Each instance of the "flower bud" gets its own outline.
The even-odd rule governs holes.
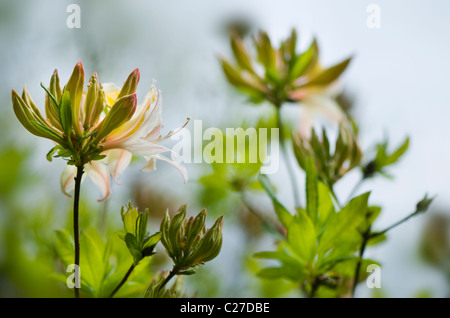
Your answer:
[[[206,232],[198,249],[191,257],[194,263],[199,264],[209,261],[215,258],[219,253],[221,249],[222,243],[223,215],[216,220],[216,221],[212,227]]]
[[[70,96],[69,92],[65,91],[61,99],[59,111],[60,124],[61,124],[63,130],[68,138],[70,138],[71,131],[73,126],[72,115],[71,103]]]
[[[95,125],[96,124],[106,105],[106,98],[105,93],[101,84],[99,84],[97,99],[93,109],[92,112],[90,123],[91,125]]]
[[[88,130],[91,126],[93,122],[92,119],[93,119],[95,104],[96,106],[99,91],[99,87],[97,73],[93,73],[90,78],[89,81],[88,86],[88,90],[86,95],[85,106],[85,112],[84,125],[83,125],[85,130]]]
[[[136,96],[137,95],[133,94],[118,98],[104,119],[99,125],[99,130],[96,138],[96,142],[98,142],[108,135],[110,132],[119,127],[130,119],[134,113],[136,108],[137,100]]]
[[[195,218],[185,219],[186,215],[186,204],[178,210],[171,221],[167,212],[161,224],[161,242],[174,262],[176,268],[180,271],[184,271],[194,266],[210,261],[218,255],[220,251],[222,243],[222,236],[223,218],[219,217],[214,224],[209,230],[205,231],[206,212],[205,208],[199,212]]]
[[[23,126],[31,133],[37,136],[47,138],[61,144],[63,141],[61,137],[54,131],[44,122],[36,115],[30,106],[18,95],[16,91],[12,90],[12,97],[13,109],[16,116]]]
[[[74,125],[73,126],[76,135],[81,136],[80,117],[80,109],[81,101],[83,93],[84,79],[84,70],[83,65],[80,60],[75,66],[73,72],[66,85],[65,90],[70,93],[70,98],[72,110],[72,117]]]
[[[29,94],[27,90],[26,86],[24,86],[22,94],[22,98],[23,100],[30,108],[39,120],[39,122],[44,123],[45,121],[39,110]]]
[[[124,84],[117,98],[120,98],[127,95],[134,94],[136,91],[140,77],[140,73],[138,68],[135,69],[135,70],[131,72]]]
[[[59,121],[59,111],[58,106],[48,94],[46,94],[45,99],[45,111],[47,118],[54,127],[60,130],[63,130]],[[59,78],[57,70],[55,70],[51,78],[50,83],[48,90],[55,98],[58,101],[60,101],[62,95]]]

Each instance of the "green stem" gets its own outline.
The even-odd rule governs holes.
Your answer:
[[[353,197],[360,187],[364,182],[367,179],[365,178],[361,178],[358,182],[354,187],[350,193],[348,197],[346,202],[349,202]]]
[[[108,297],[111,298],[115,295],[120,288],[124,285],[133,271],[135,267],[134,262],[130,267],[129,269],[121,281],[111,293]]]
[[[259,219],[265,227],[276,233],[280,234],[283,238],[285,235],[283,229],[270,222],[267,220],[252,207],[247,201],[243,193],[241,193],[239,197],[243,205],[247,210],[249,212]]]
[[[339,209],[343,208],[342,207],[338,198],[336,194],[332,185],[328,185],[328,187]]]
[[[79,211],[80,189],[82,176],[84,172],[83,165],[79,165],[81,166],[77,166],[77,173],[75,179],[74,199],[73,214],[73,230],[74,234],[75,254],[75,274],[76,272],[75,282],[78,283],[80,282],[79,272],[80,260],[80,249],[79,226]],[[75,294],[75,298],[79,298],[79,290],[76,283],[74,287]]]
[[[311,286],[311,290],[309,294],[308,293],[308,298],[314,298],[317,291],[320,285],[320,281],[317,276],[314,280],[312,285]]]
[[[386,233],[392,229],[405,222],[420,212],[421,211],[417,210],[392,225],[381,231],[371,233],[371,226],[362,234],[363,238],[359,252],[359,259],[355,271],[353,286],[352,294],[354,298],[357,283],[358,284],[360,268],[361,266],[363,255],[365,251],[368,241],[372,239],[382,235]]]
[[[279,133],[280,143],[281,149],[285,163],[289,175],[290,181],[292,188],[295,205],[296,208],[301,206],[301,204],[299,196],[299,192],[296,181],[293,168],[290,162],[286,144],[286,139],[284,136],[284,132],[283,125],[281,117],[281,105],[276,105],[277,127],[279,129]]]
[[[412,217],[418,214],[417,210],[409,215],[397,222],[383,230],[378,232],[372,233],[369,238],[373,238],[384,234],[394,228],[410,219]]]
[[[352,290],[352,297],[356,296],[355,295],[356,288],[359,280],[359,276],[362,263],[363,256],[368,242],[371,237],[370,234],[371,229],[370,227],[362,234],[363,238],[359,251],[359,258],[355,269],[353,285]]]
[[[175,265],[169,274],[159,287],[158,290],[158,291],[162,290],[167,283],[178,273],[178,269]]]

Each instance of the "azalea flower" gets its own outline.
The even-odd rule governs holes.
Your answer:
[[[84,85],[84,66],[80,60],[76,65],[70,78],[62,91],[60,87],[58,73],[55,69],[48,88],[42,87],[47,91],[45,107],[46,118],[43,117],[25,88],[21,97],[13,89],[12,96],[14,112],[25,128],[35,135],[53,140],[57,144],[46,157],[51,161],[53,156],[65,158],[68,162],[61,176],[61,190],[66,196],[74,188],[77,169],[82,167],[84,171],[83,179],[86,174],[101,191],[102,196],[99,201],[106,199],[110,193],[110,175],[118,184],[118,178],[129,164],[133,155],[143,156],[147,161],[142,170],[147,171],[155,170],[157,159],[165,161],[174,166],[181,174],[186,183],[187,177],[186,172],[173,153],[173,161],[162,154],[172,150],[157,144],[175,133],[173,131],[164,137],[160,135],[162,124],[160,91],[153,85],[141,104],[137,104],[136,90],[140,77],[139,69],[135,69],[129,76],[121,88],[113,84],[100,84],[96,73],[91,74],[87,91],[83,91]]]

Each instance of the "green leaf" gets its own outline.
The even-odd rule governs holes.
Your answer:
[[[318,195],[319,199],[318,206],[318,220],[317,225],[319,226],[315,229],[321,229],[327,222],[329,217],[335,213],[335,211],[331,195],[328,187],[325,183],[318,181]]]
[[[70,235],[68,231],[64,230],[57,230],[56,233],[55,249],[58,256],[66,268],[69,265],[74,263],[74,245]]]
[[[317,172],[312,158],[308,157],[306,164],[306,212],[309,217],[314,223],[317,219],[318,209],[318,181]]]
[[[125,242],[129,250],[133,257],[135,265],[136,264],[142,259],[142,254],[137,243],[136,239],[134,235],[130,233],[127,233],[125,236]]]
[[[270,267],[264,268],[257,273],[258,276],[265,279],[271,279],[286,278],[290,280],[298,282],[298,281],[302,281],[304,279],[305,275],[304,271],[302,269],[291,266],[282,266],[280,267]]]
[[[156,233],[146,238],[144,242],[144,249],[157,244],[160,241],[162,234],[161,232],[156,232]]]
[[[293,221],[287,229],[287,240],[292,249],[305,263],[309,264],[313,262],[316,252],[317,242],[317,238],[315,228],[313,223],[306,213],[300,210],[296,216],[295,216]]]
[[[340,245],[346,238],[347,234],[352,235],[363,220],[367,209],[368,198],[370,193],[368,192],[352,199],[342,210],[335,214],[333,216],[326,225],[326,227],[320,240],[318,251],[321,255],[325,253],[330,249]]]
[[[59,116],[61,125],[64,131],[68,137],[69,138],[71,130],[72,130],[72,111],[71,106],[70,93],[66,90],[62,96],[59,111]]]
[[[351,58],[349,58],[325,70],[309,81],[305,86],[322,86],[327,85],[331,83],[337,79],[345,70],[348,66],[351,60]]]
[[[383,242],[387,239],[387,236],[384,234],[380,234],[382,235],[378,235],[373,238],[372,238],[367,242],[367,246],[370,246],[377,245]]]
[[[58,146],[53,147],[47,154],[46,156],[47,160],[51,162],[52,160],[52,158],[55,153],[56,152],[62,150],[63,150],[65,149],[60,146],[61,145],[56,145]]]
[[[46,88],[42,82],[41,81],[40,85],[46,92],[48,95],[52,100],[57,107],[58,109],[60,105],[59,103],[50,91]]]
[[[80,232],[80,244],[82,248],[80,250],[80,259],[81,281],[85,283],[87,286],[92,288],[95,295],[99,294],[105,272],[105,266],[103,257],[105,248],[104,244],[98,233],[94,230]]]
[[[273,188],[268,177],[266,175],[260,174],[259,176],[259,180],[264,189],[269,196],[272,201],[274,208],[279,220],[282,224],[283,226],[287,228],[291,222],[293,217],[285,207],[278,200],[273,192]]]
[[[141,212],[138,219],[139,221],[137,230],[137,234],[138,246],[143,246],[144,241],[147,229],[148,221],[148,216],[149,212],[147,208],[142,214]]]
[[[390,165],[398,161],[399,158],[405,153],[409,146],[409,138],[408,136],[401,146],[396,149],[395,152],[388,156],[387,157],[384,162],[384,164],[385,166]]]
[[[30,123],[32,124],[34,128],[38,131],[39,135],[40,136],[56,141],[57,143],[64,144],[64,140],[54,131],[48,127],[36,121],[31,121]]]
[[[318,60],[319,50],[316,39],[314,39],[312,43],[308,49],[295,59],[295,61],[290,72],[289,78],[292,80],[297,78],[309,70]]]

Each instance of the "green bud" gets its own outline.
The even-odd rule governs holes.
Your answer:
[[[362,153],[358,143],[358,139],[356,133],[348,123],[344,122],[339,126],[339,133],[336,139],[334,149],[332,152],[326,130],[323,128],[321,139],[316,133],[313,127],[311,131],[311,137],[307,138],[298,134],[294,138],[294,153],[301,168],[306,171],[307,167],[307,159],[312,158],[320,179],[331,185],[332,185],[352,169],[360,165],[362,157]]]
[[[46,94],[45,99],[45,111],[47,118],[53,126],[62,131],[62,127],[59,121],[59,107],[57,103],[51,98],[50,98],[49,94]],[[60,100],[62,95],[59,78],[57,70],[55,70],[52,76],[50,81],[50,85],[48,91],[55,99],[58,103]]]
[[[60,86],[60,82],[58,72],[55,68],[54,74],[53,72],[50,82],[49,92],[57,99],[55,100],[60,100],[60,99],[62,95],[62,91]]]
[[[260,83],[255,76],[248,76],[244,77],[244,73],[242,73],[238,70],[233,67],[229,62],[222,58],[220,58],[221,65],[225,75],[230,84],[243,91],[253,96],[261,96],[267,92],[267,89],[264,84]],[[248,72],[247,75],[251,75]]]
[[[76,135],[81,136],[80,117],[80,109],[81,101],[83,93],[84,81],[84,68],[81,59],[75,66],[72,74],[68,82],[65,87],[65,91],[67,91],[70,93],[70,97],[72,109],[72,117],[74,125],[73,126]]]
[[[13,109],[16,116],[23,126],[31,133],[37,136],[46,138],[54,141],[62,145],[64,142],[59,134],[51,129],[46,123],[42,121],[39,117],[25,101],[18,95],[16,91],[12,90],[12,97]]]
[[[119,127],[130,119],[134,113],[136,109],[137,99],[135,94],[131,94],[117,99],[111,109],[103,120],[98,127],[99,131],[95,141],[99,142],[115,129]]]
[[[416,213],[419,213],[427,211],[434,198],[428,198],[428,197],[427,193],[422,200],[417,203],[416,208]]]
[[[89,79],[87,95],[86,94],[85,109],[84,128],[86,131],[90,128],[93,123],[92,119],[93,119],[94,112],[99,92],[99,87],[97,73],[93,73]]]
[[[170,222],[171,222],[168,210],[167,210],[165,215],[162,221],[160,226],[160,230],[162,235],[161,238],[161,242],[166,249],[168,253],[172,258],[173,254],[173,250],[171,244],[169,240],[169,234]]]
[[[267,69],[274,69],[275,67],[275,52],[271,44],[270,38],[269,37],[267,33],[263,31],[260,31],[257,38],[256,37],[255,44],[257,49],[258,59],[264,66]]]
[[[219,253],[221,249],[222,243],[223,216],[220,216],[216,221],[212,227],[206,232],[198,249],[195,254],[192,255],[193,262],[200,264],[211,260],[215,258]]]
[[[40,123],[45,123],[45,119],[44,119],[36,105],[32,99],[27,90],[26,86],[24,86],[22,94],[22,98],[23,100],[29,107],[33,112],[35,116],[36,116]]]
[[[222,244],[222,237],[223,217],[219,217],[211,228],[206,231],[205,228],[206,215],[207,213],[205,209],[199,212],[195,218],[186,219],[186,205],[183,205],[177,212],[171,221],[167,212],[160,226],[161,232],[161,241],[167,252],[174,262],[176,268],[180,271],[185,271],[190,268],[197,265],[202,264],[213,259],[219,254]]]
[[[200,235],[204,233],[205,228],[206,214],[207,214],[206,209],[202,209],[195,218],[192,223],[192,225],[189,233],[186,233],[187,239],[186,245],[186,249],[188,250],[192,247],[198,242]]]
[[[65,91],[61,99],[59,114],[60,122],[63,130],[68,138],[70,138],[70,134],[72,129],[73,124],[72,121],[72,113],[70,96],[69,92]]]
[[[96,124],[106,105],[106,98],[105,93],[100,83],[98,90],[97,99],[91,114],[90,121],[90,125],[94,125]]]
[[[124,84],[117,98],[120,98],[124,96],[134,94],[136,91],[140,77],[140,73],[138,68],[135,69],[135,70],[131,72]]]
[[[236,34],[238,33],[232,33],[230,38],[231,46],[233,52],[235,57],[238,64],[241,68],[250,71],[251,73],[255,73],[252,66],[251,61],[246,50],[245,49],[242,39]]]

